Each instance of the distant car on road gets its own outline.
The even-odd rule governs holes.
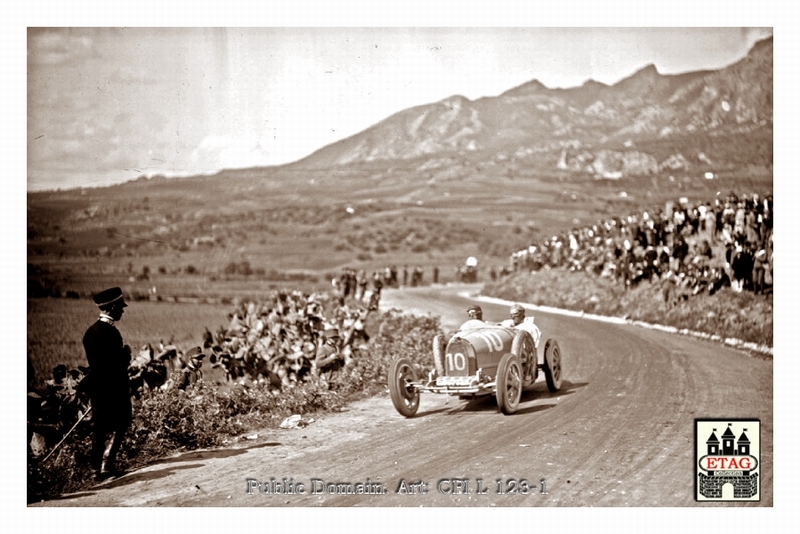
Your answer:
[[[514,413],[518,408],[522,392],[536,381],[539,371],[543,371],[548,389],[552,392],[560,390],[562,381],[562,362],[560,348],[556,340],[548,338],[544,345],[543,363],[539,363],[537,349],[530,333],[516,328],[487,323],[469,321],[470,328],[462,328],[445,343],[444,336],[439,335],[434,338],[433,345],[434,368],[428,374],[426,379],[420,380],[412,362],[404,357],[396,358],[390,369],[388,379],[391,399],[398,412],[405,417],[414,417],[419,407],[420,391],[452,395],[464,398],[494,394],[499,408],[504,414]]]

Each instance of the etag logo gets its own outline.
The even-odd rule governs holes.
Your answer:
[[[699,418],[695,423],[696,460],[695,465],[695,497],[697,501],[760,501],[760,421],[755,419],[708,420]]]

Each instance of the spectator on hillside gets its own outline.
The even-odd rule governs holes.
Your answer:
[[[740,292],[752,289],[753,256],[749,248],[744,247],[741,243],[736,243],[736,253],[732,260],[731,266],[734,276],[732,287],[735,291]]]
[[[766,250],[764,248],[757,250],[753,257],[753,268],[752,275],[753,291],[756,295],[764,293],[765,277],[765,264],[767,256]]]
[[[188,387],[194,385],[202,379],[203,375],[201,370],[202,360],[206,357],[201,347],[197,346],[190,349],[184,354],[182,359],[184,366],[178,379],[174,385],[179,389],[184,390]]]
[[[338,385],[338,376],[344,364],[344,359],[340,349],[340,339],[339,330],[335,328],[330,328],[325,330],[323,337],[324,340],[317,350],[312,372],[318,374],[327,384],[329,389],[337,389]]]

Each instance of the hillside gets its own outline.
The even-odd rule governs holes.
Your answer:
[[[502,156],[517,164],[545,170],[563,169],[602,177],[621,170],[621,175],[644,175],[657,173],[667,161],[682,160],[681,171],[702,172],[721,167],[735,167],[746,163],[769,167],[772,160],[771,143],[762,143],[754,151],[744,142],[698,147],[697,142],[702,138],[743,135],[772,140],[773,43],[771,37],[756,44],[745,59],[721,70],[692,72],[676,75],[661,75],[652,64],[611,86],[590,80],[579,87],[551,90],[535,79],[497,96],[471,101],[459,94],[431,104],[403,110],[360,133],[321,149],[295,164],[295,168],[328,168],[368,162],[409,162],[422,159],[421,171],[443,158],[458,156],[481,161],[493,156]],[[611,151],[617,159],[646,161],[639,164],[610,169],[607,165],[593,163]],[[656,154],[639,146],[663,142],[675,148],[669,155]]]
[[[220,172],[215,175],[177,179],[145,178],[112,187],[28,194],[28,264],[33,276],[60,287],[86,292],[97,283],[98,269],[111,281],[127,280],[144,287],[169,277],[184,290],[199,294],[220,281],[252,276],[278,283],[296,279],[316,280],[320,284],[343,265],[375,270],[391,264],[442,268],[444,281],[467,256],[479,256],[482,266],[505,264],[510,252],[564,229],[683,197],[709,201],[718,191],[772,191],[772,38],[759,42],[744,59],[721,70],[662,75],[651,65],[610,86],[589,80],[579,87],[553,90],[534,80],[495,96],[471,101],[461,95],[401,111],[356,135],[323,148],[293,165]]]

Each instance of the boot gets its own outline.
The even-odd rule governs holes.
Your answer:
[[[99,475],[99,478],[106,479],[118,476],[122,474],[122,472],[117,470],[115,464],[117,453],[121,445],[125,432],[115,431],[104,453]]]

